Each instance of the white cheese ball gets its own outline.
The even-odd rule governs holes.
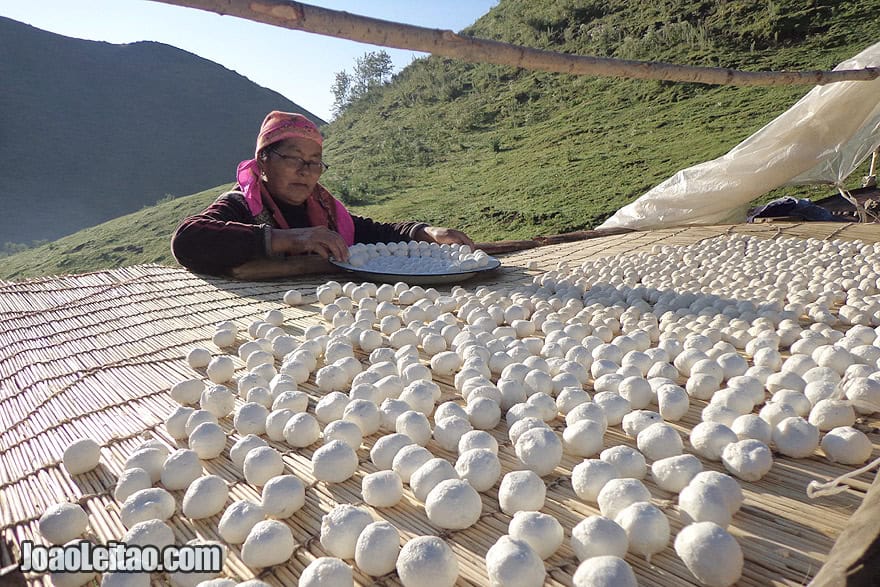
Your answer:
[[[808,421],[815,426],[821,431],[827,431],[834,428],[852,426],[856,420],[856,416],[855,411],[849,401],[834,399],[822,399],[815,403],[809,413]]]
[[[254,403],[260,405],[268,410],[273,404],[274,399],[273,392],[265,386],[254,386],[243,395],[247,403]]]
[[[498,442],[492,435],[485,431],[481,430],[473,430],[464,434],[459,441],[458,446],[458,453],[460,455],[469,450],[476,449],[486,449],[498,455]]]
[[[190,448],[202,459],[206,460],[217,458],[224,451],[226,444],[226,435],[222,428],[217,424],[212,422],[203,422],[196,427],[189,436],[188,443]]]
[[[379,577],[394,571],[400,550],[400,536],[396,527],[386,521],[379,521],[368,524],[360,534],[357,540],[355,550],[355,561],[359,569],[369,575]]]
[[[512,471],[504,475],[499,488],[498,497],[501,510],[508,515],[512,515],[520,511],[538,511],[544,506],[546,495],[546,485],[535,472],[527,470],[525,471]]]
[[[354,450],[344,442],[338,440],[334,440],[318,448],[313,454],[311,462],[313,476],[318,480],[330,483],[342,483],[354,475],[358,467],[358,458]]]
[[[855,378],[846,385],[846,398],[851,401],[854,408],[859,414],[865,415],[880,411],[880,381],[870,378]]]
[[[596,502],[600,491],[611,480],[620,477],[618,469],[612,464],[600,459],[586,459],[572,469],[571,481],[574,492],[583,501]]]
[[[508,528],[508,533],[512,538],[525,541],[534,549],[541,559],[546,559],[553,555],[562,544],[564,537],[563,527],[554,516],[534,511],[521,511],[514,514]]]
[[[165,427],[170,437],[176,440],[183,439],[187,437],[185,426],[188,419],[196,409],[184,406],[178,406],[166,420]]]
[[[702,457],[712,461],[720,461],[724,447],[732,442],[736,442],[738,439],[737,435],[726,425],[715,422],[701,422],[692,429],[690,436],[690,442],[695,452]]]
[[[217,329],[212,337],[212,340],[217,347],[222,348],[233,346],[235,344],[236,334],[235,330]]]
[[[135,492],[127,498],[120,508],[120,519],[126,528],[131,528],[137,523],[153,519],[166,520],[172,516],[176,509],[176,504],[172,495],[162,488],[149,488]]]
[[[201,519],[210,517],[218,513],[223,509],[229,494],[227,483],[217,475],[207,475],[195,480],[187,489],[182,502],[182,510],[184,515],[191,519]]]
[[[124,502],[127,497],[138,490],[150,488],[153,482],[149,473],[144,469],[137,467],[133,467],[122,472],[118,478],[114,490],[114,499],[120,502]]]
[[[88,516],[81,506],[71,503],[64,503],[50,505],[41,516],[38,523],[40,532],[44,539],[51,544],[64,544],[84,534],[88,528]]]
[[[740,440],[753,439],[769,444],[772,438],[772,428],[769,423],[756,414],[744,414],[736,418],[733,422],[730,427]]]
[[[196,479],[202,475],[203,471],[202,465],[198,455],[194,450],[188,449],[179,449],[174,452],[165,460],[161,476],[161,482],[168,490],[185,490]]]
[[[370,401],[362,399],[354,399],[347,403],[343,410],[342,419],[357,424],[361,430],[363,436],[368,436],[378,431],[381,424],[381,415],[377,405]]]
[[[288,305],[293,306],[301,305],[303,302],[303,297],[301,292],[297,290],[288,290],[283,297],[283,302]]]
[[[266,441],[258,436],[250,434],[241,438],[233,444],[229,451],[229,457],[233,464],[240,469],[243,467],[245,457],[253,449],[263,446],[267,446]]]
[[[204,381],[197,378],[177,382],[170,389],[171,398],[178,403],[182,405],[188,405],[197,404],[205,387]]]
[[[664,420],[669,421],[678,421],[687,414],[690,404],[689,396],[684,388],[677,385],[672,385],[668,384],[660,387],[657,391],[657,399],[660,413]]]
[[[624,478],[643,479],[647,472],[647,465],[644,457],[640,451],[624,445],[617,445],[604,450],[600,454],[600,459],[611,464],[616,468],[619,477]]]
[[[629,547],[629,543],[626,531],[613,520],[603,516],[593,515],[585,518],[572,528],[571,546],[579,560],[583,561],[595,557],[609,556],[624,557]]]
[[[302,391],[296,390],[286,390],[275,394],[272,405],[272,410],[288,409],[294,413],[298,413],[307,411],[309,399],[308,394]]]
[[[432,371],[436,375],[446,377],[453,375],[461,364],[461,359],[455,351],[442,351],[432,356],[430,363]]]
[[[679,493],[679,510],[685,523],[711,521],[723,527],[729,525],[732,515],[729,505],[728,498],[723,487],[713,484],[704,484],[692,482]]]
[[[315,417],[306,412],[300,412],[292,415],[286,423],[283,429],[284,440],[291,446],[295,448],[303,448],[315,443],[320,437],[321,432],[319,424]]]
[[[438,420],[435,418],[435,426],[433,432],[434,439],[441,448],[448,451],[455,451],[462,436],[474,428],[466,418],[462,418],[458,416],[452,416]]]
[[[662,422],[658,422],[647,427],[637,434],[637,445],[640,452],[649,459],[654,461],[681,454],[683,450],[683,441],[678,431],[668,424]]]
[[[651,495],[649,491],[639,479],[629,478],[618,478],[607,482],[597,496],[597,501],[602,515],[613,519],[618,513],[631,504],[639,502],[650,502]]]
[[[175,539],[173,531],[166,523],[160,520],[153,519],[138,523],[132,526],[123,536],[121,541],[129,545],[144,546],[153,545],[161,551],[164,547],[175,545]]]
[[[258,486],[263,486],[272,478],[282,474],[284,469],[284,465],[281,454],[276,450],[268,446],[255,448],[246,454],[243,465],[243,469],[244,475],[248,483]]]
[[[278,441],[284,441],[284,429],[289,420],[296,412],[286,408],[272,410],[268,414],[265,421],[265,433],[271,440]],[[253,436],[253,434],[249,434],[246,436]]]
[[[406,446],[413,444],[413,441],[408,434],[400,433],[388,434],[377,439],[370,451],[371,460],[376,467],[381,470],[386,470],[391,469],[395,457],[400,450]]]
[[[740,508],[743,502],[744,498],[741,486],[734,478],[729,475],[719,472],[710,470],[698,473],[694,478],[690,485],[699,486],[703,485],[719,487],[722,491],[724,500],[731,515],[735,514]]]
[[[619,395],[628,400],[632,409],[642,409],[648,406],[654,398],[654,395],[650,385],[645,377],[635,376],[623,378],[618,387]]]
[[[363,530],[374,521],[369,511],[349,504],[342,504],[336,506],[329,512],[322,517],[320,539],[322,547],[332,555],[342,559],[353,559],[355,556],[357,540]]]
[[[557,410],[565,416],[578,405],[592,401],[588,393],[579,387],[564,387],[556,397],[556,402]]]
[[[789,417],[796,417],[797,414],[793,407],[788,404],[784,404],[769,402],[763,406],[759,412],[759,416],[767,422],[771,428],[775,427],[782,420]]]
[[[487,449],[473,449],[461,454],[455,463],[455,469],[461,479],[467,480],[476,491],[481,492],[487,491],[492,488],[501,476],[501,462],[495,453]]]
[[[397,573],[404,587],[423,587],[427,585],[434,587],[454,587],[459,574],[459,566],[455,555],[452,550],[444,540],[436,536],[421,536],[409,540],[405,543],[399,554],[396,565]]]
[[[663,422],[663,417],[658,413],[653,411],[639,409],[641,410],[635,410],[625,415],[621,423],[624,433],[633,438],[637,437],[640,432],[652,424],[656,423]]]
[[[782,454],[794,458],[805,458],[811,455],[819,445],[819,429],[801,417],[789,417],[780,421],[773,429],[772,439],[777,449]]]
[[[99,464],[101,447],[93,440],[89,438],[83,438],[75,441],[67,446],[63,454],[62,462],[64,467],[70,475],[78,475],[92,470]]]
[[[305,487],[301,480],[293,475],[279,475],[266,482],[262,489],[261,505],[266,517],[277,519],[284,519],[290,517],[305,505]]]
[[[265,519],[265,512],[261,506],[252,502],[244,500],[239,500],[231,504],[225,511],[218,524],[218,532],[225,542],[232,544],[239,544],[243,543],[254,526]]]
[[[682,454],[661,459],[654,462],[651,467],[652,478],[659,488],[674,493],[678,493],[689,484],[694,477],[703,470],[700,460],[692,454]]]
[[[808,398],[801,392],[789,389],[782,389],[775,392],[769,401],[774,403],[787,404],[792,407],[797,415],[805,417],[809,414],[812,405]]]
[[[410,479],[410,486],[415,497],[420,501],[425,502],[429,494],[434,487],[442,481],[452,479],[459,479],[458,474],[450,463],[446,459],[440,458],[431,458],[417,469],[412,475]]]
[[[252,568],[264,568],[288,562],[292,556],[296,545],[290,528],[283,523],[276,520],[264,520],[256,524],[249,533],[241,549],[241,559],[244,564]]]
[[[677,554],[700,583],[709,587],[727,587],[737,582],[741,578],[744,560],[741,547],[731,534],[717,524],[710,522],[701,522],[685,526],[676,537],[674,547]]]
[[[432,453],[427,449],[418,445],[412,444],[405,446],[398,451],[392,462],[392,470],[399,475],[403,483],[410,483],[412,475],[424,464],[433,458]]]
[[[447,479],[436,484],[425,500],[425,510],[431,523],[438,527],[453,530],[462,530],[470,527],[477,523],[483,508],[483,504],[477,491],[466,481],[462,479]]]
[[[637,582],[635,574],[629,564],[620,557],[607,555],[609,556],[598,556],[587,559],[579,565],[572,579],[574,587],[637,587]]]
[[[339,440],[347,444],[356,451],[360,446],[363,440],[363,434],[360,428],[356,423],[344,420],[337,420],[326,425],[322,434],[325,443],[334,440]]]
[[[530,545],[525,541],[505,535],[500,537],[496,543],[487,551],[485,560],[491,586],[528,587],[539,587],[545,583],[546,571],[542,560]]]
[[[221,355],[211,359],[207,367],[207,375],[210,381],[216,384],[221,384],[229,381],[234,378],[235,366],[231,357],[225,355]]]
[[[187,355],[186,359],[188,363],[193,369],[197,369],[207,367],[211,360],[212,355],[208,349],[201,347],[192,348]]]
[[[342,418],[345,408],[351,399],[345,394],[337,390],[326,395],[319,400],[315,408],[315,417],[320,422],[325,424]]]
[[[670,536],[670,527],[667,517],[659,508],[648,502],[637,502],[626,507],[615,516],[615,522],[623,528],[627,535],[629,546],[629,551],[636,554],[644,555],[649,563],[651,555],[663,550],[669,542]]]
[[[553,430],[548,428],[533,428],[523,433],[517,440],[515,446],[516,455],[525,467],[535,472],[540,476],[551,474],[561,462],[563,451],[563,445],[559,438]]]
[[[222,385],[213,385],[205,389],[200,396],[200,403],[201,409],[209,412],[219,419],[227,416],[234,410],[235,404],[235,393],[227,387]]]
[[[624,416],[632,410],[629,401],[616,393],[610,392],[601,392],[595,394],[593,398],[593,403],[597,404],[603,411],[608,426],[615,426],[621,423]]]
[[[773,463],[772,454],[768,446],[763,442],[753,439],[746,439],[728,444],[722,452],[722,461],[726,469],[738,478],[748,481],[758,481],[769,471]]]
[[[187,420],[185,427],[186,436],[191,435],[195,428],[201,424],[206,422],[210,422],[216,424],[218,423],[218,417],[208,411],[203,409],[199,409],[192,412],[192,413]]]
[[[393,507],[402,499],[403,493],[403,485],[400,477],[396,472],[389,470],[383,470],[365,475],[362,481],[361,493],[365,502],[374,507]]]
[[[168,451],[156,447],[147,447],[138,449],[127,458],[124,467],[126,469],[137,468],[144,469],[150,476],[152,483],[158,482],[161,477],[164,464],[168,456]]]
[[[339,558],[333,557],[319,557],[310,563],[303,571],[298,581],[298,587],[354,587],[353,573],[352,568]]]
[[[827,457],[831,462],[837,462],[847,465],[858,465],[866,461],[871,455],[873,446],[869,438],[862,432],[849,426],[842,426],[830,430],[822,439],[821,446]]]
[[[588,457],[598,453],[602,450],[604,442],[604,434],[605,430],[601,423],[587,419],[577,421],[566,427],[563,431],[564,450],[568,453],[577,456],[584,457]]]

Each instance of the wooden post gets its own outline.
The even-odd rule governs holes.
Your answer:
[[[605,76],[725,85],[756,86],[805,84],[812,85],[843,81],[872,80],[880,76],[880,68],[875,67],[852,70],[827,71],[755,72],[719,68],[684,66],[658,62],[649,62],[564,54],[460,35],[448,30],[431,29],[366,17],[285,0],[153,0],[169,4],[200,9],[291,29],[383,46],[420,51],[472,62],[483,62],[567,74]]]

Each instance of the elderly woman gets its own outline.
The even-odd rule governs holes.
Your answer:
[[[256,142],[255,159],[240,162],[237,171],[237,184],[233,190],[222,195],[203,212],[184,219],[172,238],[172,253],[182,265],[195,272],[220,275],[227,274],[234,268],[254,260],[312,253],[329,259],[348,260],[348,246],[357,243],[393,242],[414,240],[441,243],[474,245],[464,232],[417,222],[383,223],[352,214],[317,181],[327,166],[322,160],[323,139],[317,127],[303,115],[274,111],[265,117]]]

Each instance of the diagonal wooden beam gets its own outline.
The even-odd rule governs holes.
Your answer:
[[[461,35],[449,30],[432,29],[377,19],[285,0],[152,0],[158,2],[208,11],[286,28],[394,48],[415,50],[472,62],[483,62],[566,74],[603,76],[723,85],[756,86],[787,85],[813,85],[844,81],[865,81],[880,78],[880,67],[871,67],[862,69],[831,71],[744,71],[732,69],[676,65],[667,63],[626,60],[565,54]]]

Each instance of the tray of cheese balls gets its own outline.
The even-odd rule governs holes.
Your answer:
[[[502,262],[480,250],[473,250],[468,245],[431,243],[416,241],[368,244],[357,243],[349,248],[349,258],[347,262],[330,259],[331,263],[364,279],[385,283],[393,283],[403,280],[412,285],[457,283],[468,279],[480,273],[491,271],[500,267]]]

